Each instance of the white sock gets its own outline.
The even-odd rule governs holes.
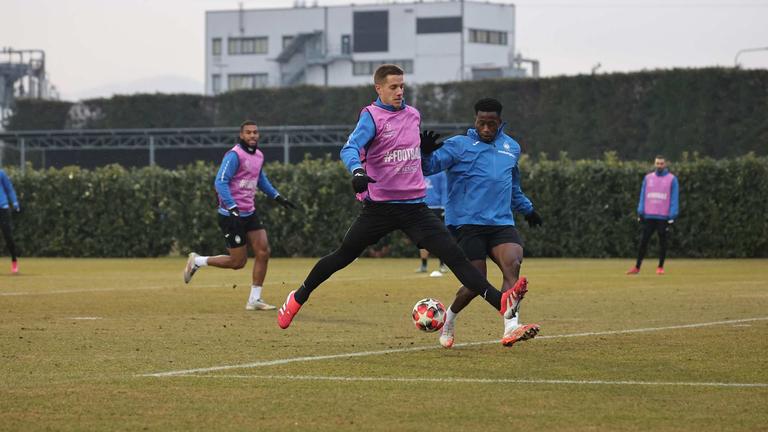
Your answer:
[[[252,285],[249,300],[251,302],[261,299],[262,287],[257,285]]]
[[[518,314],[514,317],[510,319],[504,319],[504,330],[505,334],[508,332],[513,330],[519,327],[519,311]]]
[[[451,323],[455,321],[458,315],[458,313],[452,311],[451,307],[449,306],[446,311],[446,323]]]
[[[206,256],[196,256],[194,260],[195,265],[199,267],[207,266],[208,265],[207,263],[208,257]]]

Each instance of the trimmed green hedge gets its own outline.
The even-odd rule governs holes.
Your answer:
[[[768,71],[725,68],[706,68],[651,71],[622,74],[605,74],[534,79],[515,79],[472,81],[415,86],[407,90],[407,100],[421,110],[424,123],[471,123],[474,101],[490,95],[499,98],[505,107],[503,116],[509,123],[509,128],[528,154],[558,154],[564,150],[573,158],[600,158],[606,151],[614,151],[624,159],[644,159],[659,153],[677,159],[686,151],[716,158],[743,156],[749,152],[768,156]],[[262,126],[354,124],[361,108],[376,97],[371,85],[355,87],[300,87],[238,91],[215,96],[146,94],[87,100],[75,106],[69,114],[70,103],[21,100],[8,126],[12,130],[82,128],[155,128],[236,126],[245,118],[256,119]]]
[[[175,171],[157,168],[127,169],[114,165],[92,170],[70,167],[62,169],[29,170],[23,175],[15,169],[8,170],[17,190],[24,212],[14,219],[16,239],[24,256],[136,257],[186,253],[192,250],[205,254],[218,254],[226,250],[216,222],[214,182],[215,166],[198,163]],[[518,224],[526,241],[526,256],[627,257],[635,255],[638,230],[635,213],[642,177],[651,168],[649,163],[619,161],[612,153],[599,160],[542,159],[535,163],[525,157],[521,162],[522,186],[546,222],[540,229],[530,230],[524,222]],[[750,155],[735,159],[690,158],[671,165],[680,182],[680,214],[672,232],[670,256],[694,257],[768,257],[768,158]],[[268,230],[274,256],[322,256],[335,249],[360,208],[351,191],[349,176],[339,161],[309,159],[299,164],[283,165],[272,161],[264,168],[279,191],[300,205],[300,211],[287,211],[259,194],[257,204]],[[416,256],[416,248],[399,234],[389,238],[390,256]]]
[[[13,114],[8,121],[8,126],[9,130],[49,130],[66,129],[69,123],[70,111],[73,105],[71,102],[33,99],[22,99],[16,101]]]

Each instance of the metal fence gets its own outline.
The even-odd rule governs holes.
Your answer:
[[[232,146],[237,141],[239,129],[235,127],[222,128],[131,129],[93,130],[58,130],[11,132],[0,133],[0,165],[19,165],[22,171],[28,166],[40,168],[74,165],[90,167],[113,163],[131,166],[158,165],[170,168],[197,160],[220,160],[223,155],[221,150]],[[353,126],[300,126],[260,127],[261,135],[259,145],[269,160],[277,159],[289,164],[300,160],[307,154],[314,156],[330,154],[332,158],[338,158],[338,152],[347,140]],[[465,132],[467,125],[453,124],[431,124],[423,127],[448,135]]]

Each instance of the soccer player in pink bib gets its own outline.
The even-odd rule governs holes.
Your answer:
[[[437,134],[420,133],[420,113],[404,102],[404,71],[396,65],[386,64],[379,66],[374,74],[374,86],[378,96],[377,100],[362,109],[357,124],[339,155],[352,176],[353,188],[363,205],[360,213],[347,231],[339,248],[317,262],[301,286],[290,293],[278,313],[278,325],[283,329],[287,328],[315,289],[337,271],[349,265],[370,245],[374,244],[383,236],[395,230],[401,230],[416,244],[444,261],[461,283],[483,298],[507,319],[516,315],[518,305],[525,293],[525,285],[502,293],[493,287],[469,261],[439,218],[425,204],[425,182],[421,164],[422,150],[433,151],[437,144]]]
[[[272,185],[263,170],[264,156],[258,146],[260,135],[256,123],[252,121],[244,121],[240,127],[239,142],[226,153],[216,176],[214,184],[219,199],[218,218],[219,225],[224,235],[228,254],[215,256],[201,256],[194,252],[190,253],[184,272],[184,282],[188,283],[199,268],[206,266],[233,269],[242,269],[247,263],[247,245],[251,246],[255,257],[252,275],[252,284],[245,310],[272,310],[276,307],[261,300],[262,287],[266,274],[270,251],[266,230],[261,221],[255,207],[255,192],[260,190],[279,204],[290,209],[295,209],[296,205],[281,195]]]
[[[654,232],[658,232],[659,240],[659,262],[656,272],[659,276],[664,274],[664,266],[666,255],[669,230],[678,215],[678,208],[679,187],[677,177],[670,173],[663,156],[659,155],[655,157],[655,170],[644,177],[637,210],[638,220],[642,225],[642,234],[636,264],[628,270],[626,274],[633,275],[639,273],[647,248],[649,240]]]

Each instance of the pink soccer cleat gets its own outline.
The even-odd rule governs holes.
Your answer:
[[[12,261],[11,266],[11,273],[14,274],[18,274],[19,270],[17,261]]]
[[[659,275],[664,275],[664,268],[662,267],[658,267],[656,270],[656,274]]]
[[[640,271],[640,269],[638,267],[634,266],[633,267],[629,269],[626,273],[628,275],[635,275],[639,273]]]
[[[295,290],[289,293],[284,304],[280,308],[278,311],[278,324],[280,328],[285,329],[289,327],[293,319],[298,312],[302,305],[297,302],[294,296]]]
[[[540,329],[540,326],[536,324],[530,324],[526,325],[522,325],[509,332],[505,334],[501,341],[502,345],[509,347],[520,341],[525,341],[534,338],[538,333]]]
[[[520,277],[514,286],[510,289],[502,293],[501,302],[501,307],[500,312],[506,319],[510,319],[516,316],[522,300],[527,291],[527,279],[524,277]]]

